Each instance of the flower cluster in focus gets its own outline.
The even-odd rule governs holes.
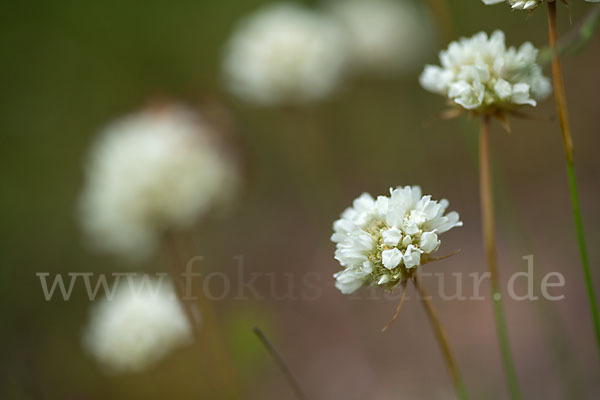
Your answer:
[[[514,108],[526,104],[534,106],[551,93],[550,81],[542,73],[541,67],[536,62],[538,51],[529,41],[517,48],[513,47],[506,48],[504,32],[496,31],[489,37],[485,32],[481,32],[470,38],[463,38],[450,44],[448,49],[440,52],[441,66],[427,65],[420,77],[420,83],[426,90],[446,96],[453,102],[465,109],[481,112],[495,112]]]
[[[486,5],[490,5],[505,2],[509,3],[512,9],[523,10],[533,10],[543,2],[543,0],[482,0]]]
[[[431,196],[423,196],[419,186],[406,186],[390,190],[390,196],[380,196],[376,199],[366,193],[355,200],[352,207],[346,209],[338,220],[334,222],[334,233],[330,239],[336,243],[335,259],[339,261],[344,270],[335,274],[336,286],[343,294],[351,293],[365,285],[374,284],[390,289],[397,287],[402,281],[411,277],[416,267],[427,262],[430,255],[437,251],[441,243],[438,235],[462,224],[456,212],[445,213],[449,203],[445,200],[437,201],[431,200]]]
[[[145,279],[129,279],[118,284],[111,298],[106,297],[94,305],[91,311],[89,323],[85,330],[83,339],[85,348],[111,373],[132,372],[138,372],[150,367],[174,349],[192,343],[192,329],[176,296],[171,282],[166,280],[149,279],[146,275]]]

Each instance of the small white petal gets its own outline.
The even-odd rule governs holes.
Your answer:
[[[403,225],[403,231],[408,235],[414,235],[418,233],[419,232],[419,228],[416,223],[412,222],[413,221],[408,221],[408,223]]]
[[[406,267],[407,268],[412,268],[417,266],[420,265],[420,258],[422,251],[411,244],[406,250],[403,256],[403,260]]]
[[[512,92],[512,88],[510,84],[511,83],[509,83],[503,79],[499,79],[495,85],[494,90],[500,99],[504,100],[510,97]]]
[[[382,216],[386,214],[388,210],[389,198],[385,196],[378,196],[375,202],[375,207],[374,205],[375,212],[377,215]]]
[[[382,233],[383,240],[385,245],[391,246],[395,246],[399,243],[402,238],[402,231],[396,228],[390,228]]]
[[[446,71],[441,68],[437,66],[427,65],[422,73],[419,78],[419,82],[423,88],[429,91],[441,94],[443,94],[448,90],[448,86],[450,82],[451,74],[446,73]]]
[[[394,249],[385,250],[381,252],[382,258],[382,262],[385,268],[390,269],[390,270],[396,268],[401,262],[403,258],[401,251],[396,248],[392,248]]]
[[[337,273],[333,275],[336,280],[336,287],[344,294],[350,294],[357,290],[366,284],[367,280],[368,274],[361,271],[348,269]]]
[[[418,232],[418,227],[427,221],[428,217],[426,213],[419,209],[414,209],[416,210],[412,210],[410,214],[409,221],[416,226],[417,226],[417,230]],[[410,233],[413,234],[415,233]]]
[[[423,252],[428,254],[435,251],[439,246],[441,242],[439,241],[436,233],[432,232],[424,232],[421,236],[419,246]]]

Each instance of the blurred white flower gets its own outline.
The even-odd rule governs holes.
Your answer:
[[[423,196],[419,186],[406,186],[390,190],[390,196],[380,196],[375,199],[366,192],[354,201],[352,207],[346,209],[333,225],[334,231],[331,240],[336,243],[335,259],[339,261],[344,270],[335,274],[336,286],[343,294],[350,294],[364,285],[376,284],[389,289],[395,288],[402,280],[410,278],[414,272],[414,268],[426,262],[429,255],[436,252],[441,244],[438,235],[462,224],[456,211],[445,214],[448,204],[448,200],[435,201],[429,196]]]
[[[278,3],[268,5],[240,21],[225,49],[223,65],[225,84],[229,91],[247,101],[264,105],[272,105],[284,103],[305,103],[322,99],[335,90],[344,74],[347,58],[346,42],[341,29],[335,20],[324,15],[292,3]]]
[[[518,50],[514,47],[506,48],[504,32],[496,31],[488,38],[487,33],[481,32],[470,38],[462,38],[458,41],[450,43],[448,49],[440,52],[441,66],[427,65],[420,77],[420,83],[425,89],[445,96],[465,109],[485,112],[513,108],[522,104],[537,105],[536,100],[545,99],[551,92],[550,82],[542,73],[541,67],[536,62],[538,51],[530,42],[523,43]]]
[[[433,41],[431,25],[422,7],[417,7],[414,3],[403,0],[333,0],[328,3],[328,10],[339,19],[342,25],[346,29],[350,52],[350,60],[356,70],[361,71],[388,74],[399,74],[413,71],[421,65],[426,54],[432,49]]]
[[[106,297],[92,307],[89,322],[84,331],[83,340],[84,347],[111,373],[138,372],[150,367],[176,348],[190,344],[192,340],[192,329],[174,292],[171,282],[165,279],[159,280],[147,276],[143,279],[130,279],[118,283],[112,298]]]
[[[120,119],[106,127],[93,146],[90,159],[86,169],[86,183],[80,199],[80,220],[89,242],[97,249],[118,255],[131,260],[139,260],[152,254],[164,231],[190,228],[201,216],[230,197],[235,181],[235,165],[220,152],[213,140],[211,128],[189,110],[174,105],[159,109],[151,109]]]
[[[542,0],[482,0],[486,5],[499,4],[497,3],[505,2],[509,3],[512,9],[527,10],[533,10],[544,1]]]

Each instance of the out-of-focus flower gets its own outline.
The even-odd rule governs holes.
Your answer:
[[[543,2],[543,0],[482,0],[486,5],[499,4],[497,3],[505,2],[509,3],[512,9],[527,10],[533,10]]]
[[[223,65],[225,85],[231,93],[249,102],[265,105],[274,105],[284,103],[306,103],[322,99],[336,89],[346,69],[347,57],[347,48],[342,29],[332,18],[292,3],[277,3],[266,6],[240,21],[225,49]]]
[[[360,71],[393,74],[405,73],[413,70],[422,64],[423,58],[432,47],[433,41],[429,22],[422,7],[417,7],[414,3],[401,0],[333,0],[328,3],[328,8],[333,15],[337,17],[346,29],[350,48],[351,61],[356,70]]]
[[[346,209],[333,225],[334,231],[331,240],[336,243],[335,259],[339,261],[344,270],[335,274],[336,286],[343,294],[350,294],[364,285],[375,284],[391,290],[396,287],[403,281],[410,278],[418,266],[427,262],[430,255],[436,252],[441,244],[438,235],[462,224],[456,212],[445,213],[449,203],[445,200],[437,201],[431,200],[431,196],[422,196],[421,188],[417,186],[406,186],[390,190],[390,196],[380,196],[376,199],[366,193],[354,200],[352,207]]]
[[[140,260],[152,253],[165,231],[187,229],[210,210],[230,197],[236,182],[234,163],[222,154],[213,139],[211,128],[195,114],[188,110],[177,106],[168,106],[160,109],[150,109],[120,119],[106,127],[93,146],[86,172],[86,184],[80,199],[80,220],[89,241],[95,248],[133,260]]]
[[[420,83],[425,89],[445,96],[465,109],[481,112],[495,112],[527,104],[535,106],[537,101],[546,98],[551,92],[550,82],[542,73],[541,67],[536,62],[538,51],[530,42],[523,43],[519,49],[506,47],[504,32],[496,31],[488,38],[487,33],[481,32],[470,38],[462,38],[458,41],[450,43],[448,49],[440,52],[441,66],[427,65],[420,77]]]
[[[180,304],[177,299],[170,281],[166,280],[151,279],[147,276],[143,279],[131,279],[119,282],[112,297],[105,297],[91,309],[89,323],[85,329],[83,339],[84,346],[110,373],[138,372],[150,367],[176,348],[190,344],[192,340],[192,329]]]

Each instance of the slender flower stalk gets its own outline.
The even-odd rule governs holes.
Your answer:
[[[505,315],[499,281],[495,242],[495,222],[491,171],[489,130],[490,126],[490,116],[485,114],[482,118],[482,127],[480,135],[480,197],[482,217],[482,227],[485,250],[491,283],[494,315],[506,382],[508,387],[510,398],[514,400],[521,398],[518,381],[513,362],[508,335]]]
[[[177,298],[185,312],[187,318],[196,339],[201,340],[201,333],[199,319],[199,312],[193,303],[184,300],[185,298],[185,289],[181,277],[182,269],[181,271],[182,262],[178,252],[176,240],[173,234],[166,234],[164,240],[168,255],[170,258],[170,274],[177,294]]]
[[[586,246],[575,175],[574,166],[573,144],[572,140],[568,114],[562,69],[560,60],[560,56],[557,51],[557,43],[558,39],[557,22],[556,1],[547,0],[548,8],[549,42],[550,46],[553,50],[552,67],[552,74],[555,97],[564,147],[566,165],[574,219],[585,281],[590,305],[590,310],[595,330],[597,345],[600,353],[600,318],[589,263]]]
[[[431,301],[430,297],[427,293],[417,272],[413,277],[412,281],[417,291],[434,329],[434,332],[439,343],[447,365],[450,371],[457,393],[458,398],[462,400],[468,399],[467,393],[458,368],[453,356],[444,330],[438,315]]]
[[[259,327],[254,327],[253,331],[275,361],[287,380],[295,395],[298,400],[307,400],[306,396],[300,385],[294,376],[290,369],[285,362],[282,357],[263,331]]]

